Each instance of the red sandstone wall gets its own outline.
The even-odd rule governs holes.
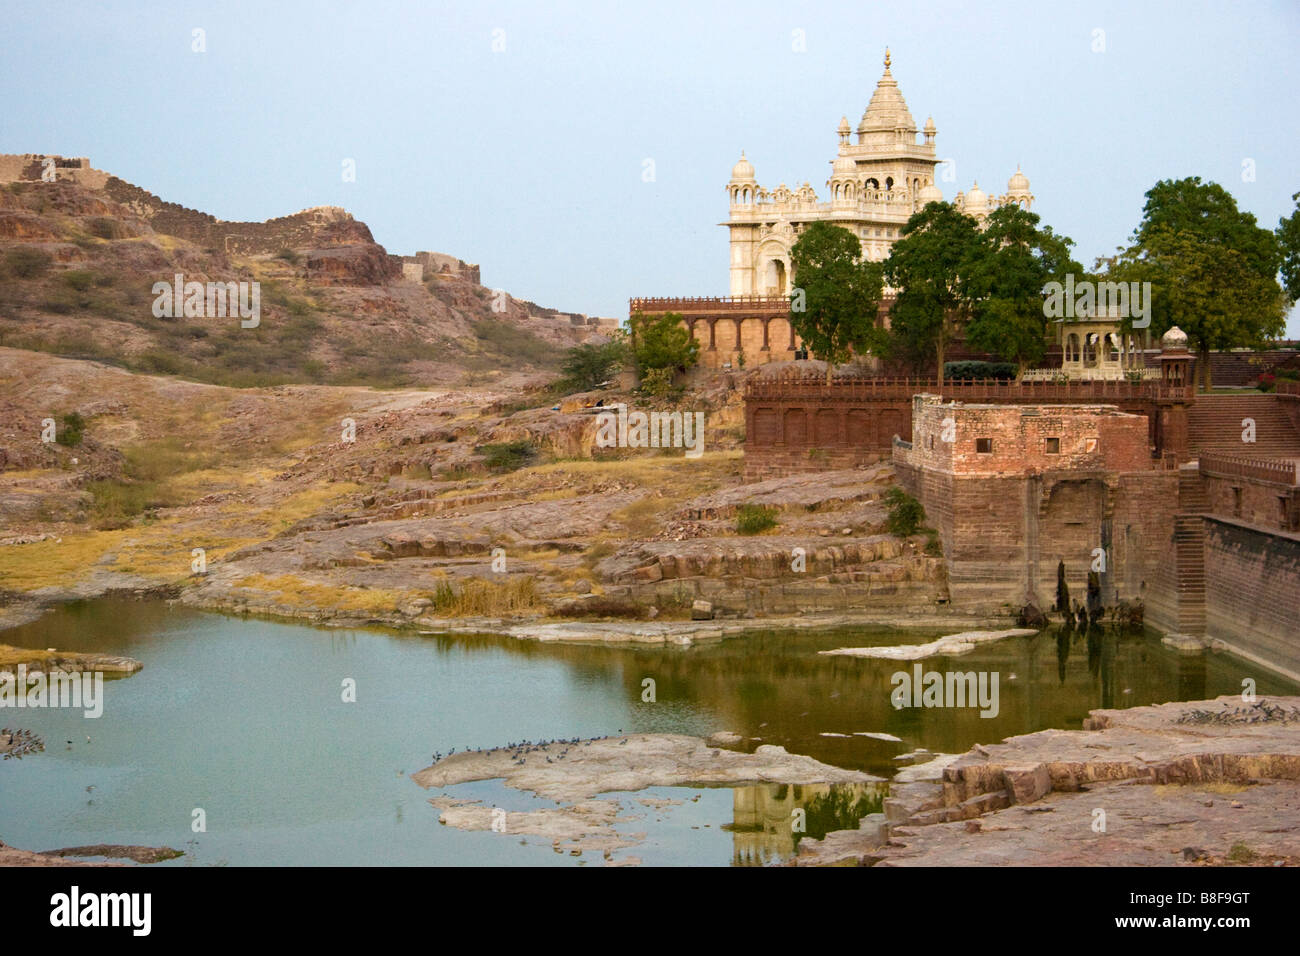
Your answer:
[[[923,404],[918,400],[915,410],[914,462],[960,474],[1009,475],[1058,470],[1117,471],[1141,471],[1152,466],[1146,418],[1126,415],[1094,406],[1063,407],[1025,406],[986,406]],[[1047,453],[1047,439],[1057,438],[1059,453]],[[991,440],[991,452],[977,451],[979,439]],[[944,442],[945,422],[950,423],[946,433],[954,440]]]
[[[894,457],[899,482],[925,506],[928,523],[939,531],[949,569],[949,591],[954,607],[991,607],[1022,604],[1032,593],[1040,607],[1048,608],[1055,602],[1057,563],[1064,560],[1071,597],[1083,600],[1095,549],[1102,546],[1103,526],[1109,520],[1110,534],[1103,594],[1104,603],[1140,598],[1171,614],[1173,607],[1172,518],[1178,507],[1178,473],[1149,471],[1103,477],[1019,477],[963,476],[915,467],[902,453]]]
[[[1206,636],[1221,639],[1234,648],[1295,672],[1300,648],[1300,536],[1246,528],[1228,520],[1211,518],[1206,521],[1206,565],[1213,570],[1206,580]]]
[[[1114,497],[1112,512],[1112,581],[1123,598],[1140,597],[1145,603],[1147,621],[1166,630],[1176,630],[1177,609],[1174,549],[1174,516],[1179,510],[1177,472],[1150,472],[1118,475],[1118,492]],[[1113,598],[1108,593],[1105,597],[1108,602]]]
[[[1240,477],[1233,477],[1205,474],[1203,478],[1210,510],[1213,514],[1229,518],[1236,518],[1242,522],[1285,531],[1300,531],[1300,492],[1296,488]],[[1233,489],[1239,489],[1240,497],[1235,493]]]
[[[885,456],[869,448],[842,448],[826,449],[799,447],[791,448],[767,446],[751,450],[747,448],[744,455],[744,481],[753,482],[790,475],[859,467],[879,462]]]

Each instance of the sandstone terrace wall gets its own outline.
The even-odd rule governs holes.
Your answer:
[[[1102,578],[1102,597],[1107,605],[1140,597],[1157,617],[1171,617],[1174,607],[1171,552],[1174,513],[1177,509],[1177,473],[1167,472],[1055,477],[968,477],[918,468],[899,459],[894,460],[900,484],[924,505],[928,523],[938,531],[948,565],[949,591],[953,606],[984,611],[1031,602],[1044,609],[1055,603],[1057,563],[1064,560],[1071,598],[1083,601],[1095,547],[1107,547],[1107,572]]]
[[[1260,527],[1292,532],[1300,532],[1300,487],[1296,485],[1297,466],[1293,460],[1256,460],[1222,455],[1203,455],[1199,461],[1199,468],[1210,513]]]
[[[1179,497],[1178,471],[1150,471],[1117,475],[1118,492],[1113,498],[1109,583],[1116,589],[1112,592],[1103,591],[1103,600],[1109,604],[1116,598],[1141,598],[1145,606],[1146,622],[1167,632],[1178,630],[1179,598],[1175,549],[1175,515],[1184,510]],[[1070,580],[1071,593],[1075,594],[1075,584]],[[1047,592],[1049,599],[1054,593],[1054,576],[1052,590]]]
[[[744,466],[744,481],[755,482],[802,473],[815,473],[825,470],[866,467],[884,460],[886,456],[876,451],[860,447],[800,448],[777,449],[769,446],[759,449],[745,449]]]
[[[983,609],[1031,602],[1044,609],[1055,604],[1057,564],[1063,561],[1072,597],[1082,600],[1097,548],[1104,549],[1108,559],[1101,577],[1103,602],[1112,605],[1123,599],[1141,598],[1163,608],[1173,603],[1167,555],[1171,554],[1173,519],[1178,507],[1178,472],[1155,469],[1147,447],[1147,421],[1106,406],[991,406],[941,402],[936,396],[918,395],[914,402],[914,441],[896,440],[892,454],[901,485],[921,501],[930,524],[938,531],[948,563],[950,593],[954,605]],[[1058,438],[1060,453],[1046,454],[1044,439]],[[989,453],[976,451],[979,438],[992,440]],[[942,441],[949,426],[951,442]]]
[[[1229,519],[1210,517],[1206,519],[1206,564],[1213,569],[1206,582],[1206,637],[1221,640],[1233,650],[1295,675],[1300,669],[1300,625],[1296,624],[1300,601],[1300,535],[1252,527]]]
[[[658,606],[687,605],[696,598],[711,601],[720,617],[843,611],[858,609],[914,611],[919,607],[933,608],[947,603],[942,559],[917,552],[906,543],[888,534],[855,539],[829,538],[810,543],[808,538],[757,539],[737,544],[689,542],[677,546],[661,544],[646,547],[636,559],[646,563],[615,573],[607,592]],[[807,572],[795,574],[790,567],[791,548],[807,545]]]
[[[828,386],[823,375],[811,375],[792,365],[753,372],[745,388],[746,443],[745,460],[746,480],[820,470],[823,452],[842,467],[868,463],[892,454],[893,436],[912,439],[912,397],[939,390],[932,380],[836,377]],[[945,381],[941,389],[944,398],[1001,405],[1053,404],[1114,405],[1126,413],[1146,416],[1148,446],[1178,456],[1185,450],[1186,429],[1170,428],[1170,420],[1185,422],[1186,390],[1172,390],[1155,383],[1135,386],[1127,382],[1017,384]],[[1181,445],[1172,440],[1167,448],[1162,443],[1173,436],[1181,436]]]

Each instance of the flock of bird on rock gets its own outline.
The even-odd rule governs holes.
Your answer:
[[[511,742],[504,746],[486,749],[465,747],[460,753],[491,754],[507,751],[515,765],[525,765],[529,753],[543,753],[548,764],[565,757],[573,747],[581,746],[590,746],[593,741],[606,738],[595,737],[586,739],[575,737],[566,739],[558,738],[551,740]],[[457,753],[456,748],[452,748],[446,755],[436,751],[432,756],[433,763],[437,763],[446,757],[451,757]],[[565,748],[557,754],[551,755],[550,748],[557,745]],[[622,734],[623,730],[619,727],[618,734]],[[626,738],[619,743],[626,744]]]

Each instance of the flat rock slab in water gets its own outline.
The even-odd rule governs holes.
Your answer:
[[[184,852],[168,847],[153,847],[132,845],[102,844],[58,849],[44,852],[44,855],[61,858],[68,857],[103,857],[113,859],[128,859],[137,863],[148,864],[165,861],[183,856]]]
[[[93,653],[79,653],[53,650],[41,651],[13,647],[0,644],[0,673],[16,674],[18,665],[24,666],[28,676],[59,671],[66,673],[94,672],[132,674],[144,667],[140,661],[122,656]]]
[[[491,831],[522,836],[534,836],[550,839],[554,850],[580,856],[582,852],[600,850],[610,862],[612,851],[638,846],[645,837],[644,833],[621,834],[613,824],[639,818],[620,816],[622,809],[618,801],[607,799],[581,801],[571,805],[528,811],[507,811],[483,805],[476,801],[464,801],[444,797],[431,799],[430,803],[441,811],[439,822],[464,831]]]
[[[102,857],[110,859],[126,859],[145,864],[160,862],[182,856],[184,852],[164,847],[107,844],[66,848],[41,852],[23,850],[7,845],[0,840],[0,866],[19,866],[98,867],[124,865],[117,863],[68,859],[79,857]]]
[[[633,791],[662,786],[723,786],[764,783],[799,784],[826,783],[867,783],[881,780],[868,774],[836,768],[806,756],[791,754],[780,746],[762,745],[752,755],[713,747],[700,738],[682,735],[637,734],[580,741],[454,754],[411,776],[424,788],[441,788],[467,782],[501,778],[511,788],[530,791],[552,800],[573,802],[589,799],[601,793]]]
[[[916,660],[938,656],[958,656],[974,650],[979,644],[1014,637],[1028,637],[1039,633],[1034,629],[1010,629],[993,631],[969,631],[943,637],[931,642],[921,644],[872,647],[848,647],[818,652],[830,656],[849,656],[893,660]]]

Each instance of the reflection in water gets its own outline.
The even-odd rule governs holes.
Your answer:
[[[893,673],[911,667],[894,661],[818,654],[838,647],[921,643],[948,633],[858,628],[755,632],[716,644],[663,648],[558,645],[486,635],[444,636],[323,628],[210,614],[155,602],[105,600],[64,607],[29,625],[4,632],[5,644],[129,655],[145,662],[143,671],[106,689],[106,709],[87,745],[81,717],[50,710],[26,713],[22,723],[47,740],[75,739],[76,746],[0,765],[0,837],[15,845],[52,846],[116,842],[176,845],[196,805],[224,822],[206,835],[205,852],[236,864],[419,864],[457,862],[567,864],[545,848],[538,857],[512,843],[438,826],[423,792],[405,774],[429,764],[433,751],[499,745],[511,740],[587,737],[626,731],[704,736],[723,729],[837,766],[890,778],[902,753],[919,748],[948,753],[1046,728],[1079,728],[1089,710],[1240,693],[1243,676],[1256,678],[1260,695],[1295,694],[1298,685],[1265,675],[1228,654],[1186,657],[1162,646],[1155,632],[1118,635],[1095,628],[989,642],[962,656],[927,658],[925,670],[999,675],[998,716],[982,719],[979,707],[892,707]],[[855,815],[877,809],[878,794],[846,788],[735,788],[731,837],[713,844],[727,811],[706,799],[683,837],[651,832],[666,862],[763,862],[794,852],[791,810],[807,810],[807,836],[854,824]],[[357,679],[358,704],[340,703],[341,679]],[[486,783],[468,795],[487,800],[505,799]],[[641,701],[644,679],[656,680],[656,702]]]
[[[733,865],[745,866],[763,865],[793,858],[801,838],[822,839],[833,830],[857,828],[859,822],[866,814],[881,812],[889,784],[835,784],[786,785],[768,784],[734,787],[733,792],[734,804],[733,823],[723,828],[732,830],[734,845]],[[795,814],[799,809],[804,811],[802,821]]]

